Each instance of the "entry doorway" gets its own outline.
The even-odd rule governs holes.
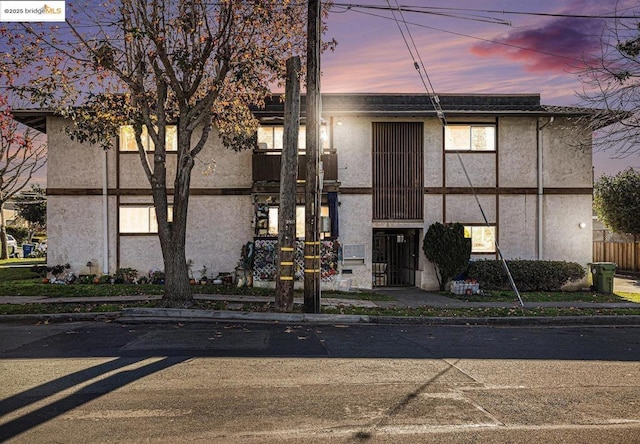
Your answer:
[[[418,229],[374,229],[373,236],[372,266],[373,272],[373,287],[396,286],[415,286],[415,272],[418,267]]]

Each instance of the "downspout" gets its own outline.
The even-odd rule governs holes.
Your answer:
[[[551,116],[548,122],[540,126],[540,118],[537,122],[537,201],[538,212],[537,231],[537,239],[538,243],[537,248],[537,260],[543,260],[543,231],[544,223],[543,204],[544,189],[543,176],[543,143],[542,130],[554,121],[554,117]]]
[[[109,245],[108,212],[108,152],[105,148],[104,152],[103,173],[102,208],[103,206],[103,254],[102,265],[103,263],[102,271],[104,275],[109,275]]]

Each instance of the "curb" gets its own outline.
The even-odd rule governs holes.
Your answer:
[[[308,323],[324,324],[345,323],[353,324],[360,323],[370,323],[372,317],[364,315],[344,315],[301,313],[268,313],[237,311],[219,311],[184,309],[156,308],[128,308],[121,311],[122,316],[115,321],[123,323],[139,322],[205,322],[230,321]]]
[[[90,321],[127,323],[131,324],[188,322],[193,323],[234,322],[263,323],[308,323],[324,325],[339,324],[413,325],[440,326],[525,326],[529,327],[576,326],[640,326],[640,316],[636,315],[528,317],[407,317],[300,313],[264,313],[233,311],[219,311],[159,308],[130,308],[117,312],[0,315],[0,322],[65,322]]]
[[[132,308],[122,310],[122,316],[116,319],[116,322],[125,323],[194,322],[238,321],[249,322],[275,322],[329,324],[374,324],[383,325],[388,324],[403,325],[444,325],[459,326],[474,325],[497,326],[575,326],[580,325],[603,326],[640,326],[640,316],[574,316],[552,317],[409,317],[324,314],[298,313],[267,313],[224,311],[211,311],[183,309]]]
[[[77,321],[111,321],[121,316],[121,312],[98,312],[94,313],[54,313],[48,314],[44,313],[40,314],[27,314],[5,315],[0,315],[0,323],[5,322],[34,321],[72,322]]]

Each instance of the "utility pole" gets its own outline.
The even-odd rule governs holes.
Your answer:
[[[320,313],[320,250],[319,219],[321,197],[319,191],[321,186],[319,177],[320,151],[320,100],[320,64],[321,0],[309,0],[308,5],[307,50],[307,83],[306,106],[306,169],[305,192],[305,234],[304,257],[304,308],[306,313]]]
[[[280,186],[278,222],[278,265],[276,281],[276,287],[275,310],[282,312],[291,312],[293,308],[295,265],[296,213],[296,189],[298,162],[298,138],[300,122],[300,81],[299,76],[301,69],[300,57],[296,56],[288,59],[286,63],[286,79],[284,113],[284,134],[283,149],[281,159]]]

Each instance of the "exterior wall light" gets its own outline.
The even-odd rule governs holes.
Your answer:
[[[579,222],[579,228],[582,229],[586,228],[586,224],[585,222],[581,222],[580,224]]]

